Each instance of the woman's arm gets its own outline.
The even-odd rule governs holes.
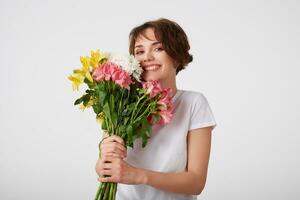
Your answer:
[[[204,188],[206,180],[208,167],[211,144],[211,126],[206,128],[202,128],[191,130],[188,134],[187,142],[188,146],[188,160],[187,167],[185,172],[173,173],[167,173],[157,172],[141,169],[141,174],[143,174],[144,179],[141,180],[145,181],[143,183],[154,187],[163,190],[171,192],[189,194],[197,195],[201,193]]]
[[[161,190],[177,193],[197,195],[201,193],[205,185],[211,145],[211,126],[206,128],[200,128],[189,131],[187,141],[187,150],[188,154],[186,171],[184,172],[173,173],[157,172],[134,167],[125,162],[123,159],[109,156],[104,157],[100,162],[101,167],[96,170],[99,175],[109,175],[112,177],[100,177],[98,180],[102,182],[116,182],[128,184],[146,184]]]

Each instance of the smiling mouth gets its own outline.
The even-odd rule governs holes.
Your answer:
[[[145,66],[142,68],[146,71],[154,71],[160,68],[160,66],[156,65],[153,65],[149,66]]]

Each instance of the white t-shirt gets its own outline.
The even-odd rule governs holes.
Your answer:
[[[205,97],[202,93],[180,90],[179,89],[172,99],[175,106],[173,117],[170,123],[162,126],[156,125],[152,126],[152,133],[151,137],[148,141],[146,147],[142,148],[142,143],[141,139],[137,139],[134,143],[134,148],[128,147],[126,161],[133,166],[159,172],[181,172],[185,171],[187,160],[187,134],[189,130],[199,128],[212,126],[214,128],[216,124],[212,111]],[[116,198],[118,200],[190,200],[197,199],[197,196],[193,195],[184,195],[176,193],[166,192],[147,185],[132,185],[122,184],[118,183]]]

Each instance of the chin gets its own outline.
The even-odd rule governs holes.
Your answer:
[[[142,75],[143,79],[147,81],[153,80],[157,80],[158,79],[160,74],[158,73],[157,73],[150,71],[144,71],[144,73]]]
[[[142,79],[145,81],[158,80],[159,80],[159,77],[155,76],[142,76]]]

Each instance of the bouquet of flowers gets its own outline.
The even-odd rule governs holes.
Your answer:
[[[138,62],[133,55],[122,55],[107,53],[103,53],[98,50],[96,51],[91,51],[91,56],[79,57],[83,68],[73,70],[73,73],[68,77],[72,82],[73,90],[78,90],[81,84],[85,83],[88,88],[81,97],[76,100],[74,104],[83,109],[91,107],[95,113],[97,121],[100,123],[103,131],[108,133],[109,136],[114,135],[120,136],[124,141],[127,146],[133,147],[134,140],[138,138],[142,138],[142,144],[144,148],[151,133],[151,125],[156,124],[165,124],[170,122],[172,116],[173,106],[171,99],[171,89],[167,88],[163,89],[158,81],[155,80],[146,82],[141,81],[141,75],[143,71]],[[114,200],[117,188],[117,183],[100,183],[99,188],[96,194],[95,200]]]

